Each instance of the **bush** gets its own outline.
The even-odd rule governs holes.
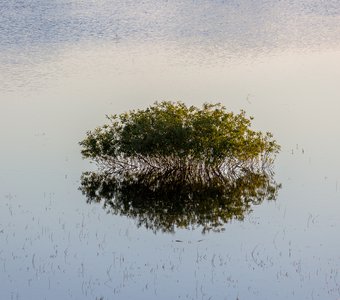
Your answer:
[[[201,109],[193,106],[188,107],[182,102],[158,102],[144,110],[135,110],[118,115],[108,116],[109,123],[92,131],[88,132],[86,138],[80,143],[83,157],[93,159],[103,168],[115,174],[123,174],[127,172],[148,172],[167,173],[171,170],[179,170],[182,175],[189,178],[202,177],[210,178],[214,177],[237,176],[245,170],[262,169],[271,164],[274,156],[279,150],[279,146],[273,138],[272,134],[255,131],[250,128],[252,118],[246,116],[244,110],[237,114],[227,111],[225,107],[219,104],[204,104]]]

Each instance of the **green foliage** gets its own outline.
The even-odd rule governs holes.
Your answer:
[[[240,169],[263,165],[271,161],[271,156],[279,151],[279,147],[270,133],[262,133],[251,129],[251,118],[247,118],[243,110],[238,115],[227,111],[225,107],[219,104],[204,104],[201,109],[193,106],[187,107],[183,102],[158,102],[144,110],[135,110],[125,113],[108,117],[110,123],[87,133],[87,137],[80,143],[82,147],[82,155],[95,161],[117,173],[133,169],[180,168],[190,172],[194,169],[196,174],[198,171],[209,175],[235,172],[235,169]]]
[[[248,118],[243,110],[238,115],[228,111],[221,104],[204,104],[202,108],[192,106],[188,107],[180,102],[158,102],[144,110],[135,110],[122,114],[108,117],[109,123],[92,131],[88,132],[86,137],[81,143],[83,157],[91,159],[98,163],[101,169],[98,173],[86,173],[82,175],[80,188],[87,198],[88,202],[103,202],[105,207],[114,213],[128,216],[136,219],[137,223],[155,231],[160,230],[172,233],[177,226],[182,228],[200,226],[204,230],[220,230],[225,223],[233,219],[242,220],[245,214],[251,210],[252,205],[261,203],[265,199],[275,199],[280,186],[273,181],[271,172],[267,172],[279,147],[270,133],[262,133],[251,129],[252,118]]]

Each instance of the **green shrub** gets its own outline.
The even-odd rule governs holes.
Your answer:
[[[227,111],[225,107],[219,104],[204,104],[201,109],[193,106],[188,107],[182,102],[158,102],[144,110],[135,110],[118,115],[108,116],[109,123],[92,131],[88,132],[86,138],[80,143],[83,157],[92,159],[98,163],[104,168],[118,174],[126,172],[143,172],[153,170],[160,172],[166,172],[172,169],[179,169],[187,176],[234,176],[246,169],[262,168],[271,163],[274,155],[279,151],[279,146],[273,138],[271,132],[264,133],[250,129],[252,117],[246,117],[244,110],[237,114]]]

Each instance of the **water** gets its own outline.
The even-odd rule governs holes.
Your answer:
[[[338,126],[340,62],[340,4],[336,1],[144,1],[137,4],[131,1],[5,1],[0,3],[0,136],[1,140],[0,175],[0,261],[1,299],[237,299],[340,299],[339,251],[340,175]],[[233,111],[243,109],[255,117],[254,124],[255,129],[271,131],[282,146],[282,150],[275,163],[276,181],[282,183],[278,199],[255,206],[243,221],[231,221],[222,232],[202,234],[200,229],[178,229],[172,234],[148,230],[129,217],[109,214],[99,205],[89,204],[78,189],[82,172],[96,167],[81,159],[79,143],[87,131],[105,122],[105,114],[118,113],[135,108],[143,108],[157,100],[181,100],[188,104],[201,105],[204,101],[221,102]]]

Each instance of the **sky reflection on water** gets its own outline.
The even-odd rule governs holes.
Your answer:
[[[130,1],[5,1],[0,3],[0,135],[1,139],[0,174],[0,261],[1,299],[174,299],[179,297],[193,299],[334,299],[340,298],[339,257],[340,168],[338,130],[340,59],[340,5],[338,1],[145,1],[137,3]],[[283,148],[275,164],[276,180],[283,185],[276,202],[264,202],[241,222],[234,221],[226,225],[225,232],[202,235],[200,230],[177,229],[175,234],[154,233],[137,227],[134,220],[121,216],[108,215],[98,206],[87,205],[79,189],[81,172],[92,167],[81,158],[78,142],[83,139],[86,131],[104,123],[106,114],[117,113],[151,104],[157,100],[180,100],[199,106],[203,101],[220,102],[235,111],[243,109],[253,116],[256,129],[272,131]]]

